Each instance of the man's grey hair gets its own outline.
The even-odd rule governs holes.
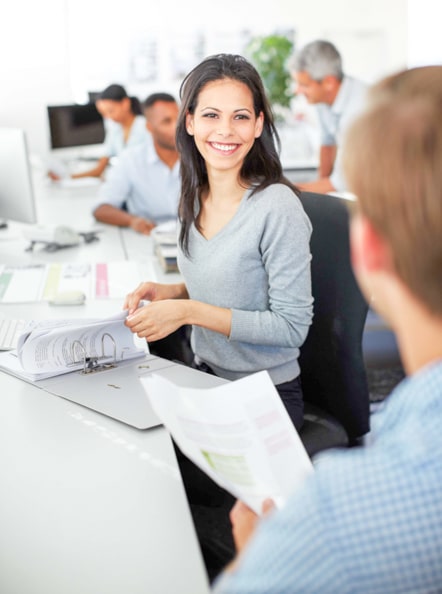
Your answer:
[[[342,80],[343,76],[342,63],[341,55],[336,48],[331,42],[324,40],[317,40],[307,44],[298,52],[294,54],[290,62],[290,70],[294,72],[305,72],[315,81],[322,81],[328,75],[335,76],[338,80]]]

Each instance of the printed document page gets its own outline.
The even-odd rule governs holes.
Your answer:
[[[183,452],[218,484],[243,501],[259,515],[262,511],[262,501],[270,496],[278,506],[282,506],[291,492],[313,471],[313,466],[276,390],[267,372],[263,371],[210,389],[195,389],[179,387],[166,379],[154,374],[140,378],[154,410]]]

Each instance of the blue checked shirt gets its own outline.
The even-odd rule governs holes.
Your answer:
[[[430,365],[403,381],[388,398],[382,410],[373,415],[370,445],[355,449],[328,451],[317,457],[315,473],[290,499],[284,509],[263,520],[255,536],[235,571],[218,578],[214,588],[215,594],[297,594],[417,594],[442,592],[442,360]]]

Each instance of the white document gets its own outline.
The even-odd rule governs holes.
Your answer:
[[[26,264],[28,265],[16,266],[0,265],[0,300],[4,303],[13,303],[39,301],[42,288],[43,280],[46,274],[46,264]]]
[[[135,262],[121,261],[90,263],[86,262],[39,264],[34,264],[19,266],[0,265],[0,303],[14,303],[35,302],[52,300],[57,294],[70,291],[82,291],[88,299],[124,298],[142,279],[138,264]]]
[[[88,187],[98,187],[101,183],[101,178],[92,177],[76,178],[62,177],[64,178],[54,183],[59,187],[67,189]]]
[[[278,506],[282,506],[290,494],[313,470],[312,464],[276,390],[267,372],[263,371],[210,389],[194,389],[180,387],[155,374],[140,378],[154,410],[183,452],[218,484],[243,501],[258,514],[262,514],[262,504],[265,498],[271,497]]]
[[[170,220],[172,221],[167,221],[156,226],[151,232],[151,236],[156,244],[167,245],[176,245],[178,238],[178,220]]]
[[[147,352],[147,344],[145,350],[136,345],[135,336],[124,323],[128,311],[122,311],[108,318],[98,319],[50,320],[31,324],[20,337],[16,351],[1,353],[0,360],[0,368],[29,381],[43,379],[85,368],[91,360],[95,359],[98,364],[106,363],[108,364],[141,356]]]

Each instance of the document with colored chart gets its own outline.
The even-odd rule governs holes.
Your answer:
[[[154,411],[168,430],[182,451],[187,456],[219,485],[244,502],[257,513],[261,514],[263,501],[270,496],[278,506],[282,506],[292,491],[298,487],[314,470],[306,451],[267,372],[263,371],[210,389],[180,387],[155,373],[140,378]]]
[[[82,291],[88,299],[104,299],[111,298],[122,299],[139,284],[141,278],[137,262],[120,261],[97,263],[61,263],[16,265],[12,266],[0,265],[0,303],[17,303],[49,301],[55,298],[58,294],[71,291]]]

